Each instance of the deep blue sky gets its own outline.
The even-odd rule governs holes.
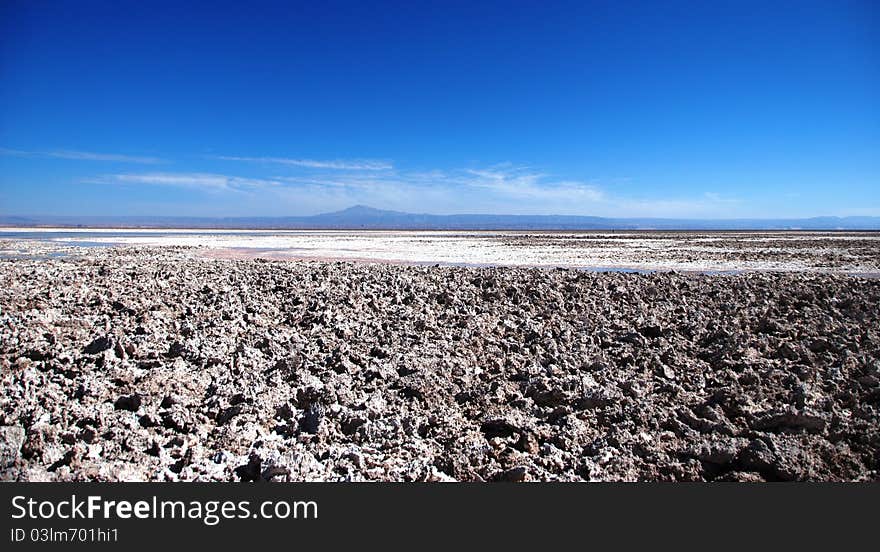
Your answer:
[[[421,3],[241,2],[50,2],[6,0],[0,8],[0,214],[274,215],[315,213],[365,203],[376,207],[425,212],[568,213],[623,216],[760,217],[880,214],[880,9],[877,2],[501,2]]]

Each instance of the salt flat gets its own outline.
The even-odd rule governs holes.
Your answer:
[[[83,246],[137,246],[194,248],[192,254],[209,258],[256,258],[302,260],[331,260],[454,265],[566,267],[649,270],[720,271],[758,270],[831,272],[869,274],[880,272],[880,232],[663,232],[641,231],[591,232],[386,231],[312,230],[280,231],[276,230],[112,229],[9,228],[0,231],[0,254],[8,256],[16,254],[75,254]]]

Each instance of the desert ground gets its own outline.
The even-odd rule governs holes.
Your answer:
[[[7,480],[320,481],[866,481],[880,478],[880,278],[880,236],[876,233],[342,233],[129,233],[20,239],[3,234],[0,247],[0,477]]]

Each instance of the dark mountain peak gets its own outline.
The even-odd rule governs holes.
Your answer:
[[[338,215],[361,216],[379,216],[391,214],[401,214],[394,211],[384,210],[375,208],[362,204],[358,204],[342,210],[331,213],[325,213],[325,215]]]
[[[396,211],[378,209],[366,205],[358,204],[339,211],[316,215],[311,218],[316,219],[333,219],[350,221],[360,223],[372,220],[383,220],[391,218],[410,217],[414,215]]]
[[[340,211],[338,212],[351,213],[358,213],[379,212],[384,211],[367,205],[361,204],[357,204]]]

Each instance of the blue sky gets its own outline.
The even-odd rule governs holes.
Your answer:
[[[823,215],[880,215],[880,9],[876,2],[461,2],[437,3],[235,2],[4,2],[0,6],[0,213],[26,215],[301,215],[365,204],[380,208],[437,213],[488,212],[680,217],[793,217]]]

